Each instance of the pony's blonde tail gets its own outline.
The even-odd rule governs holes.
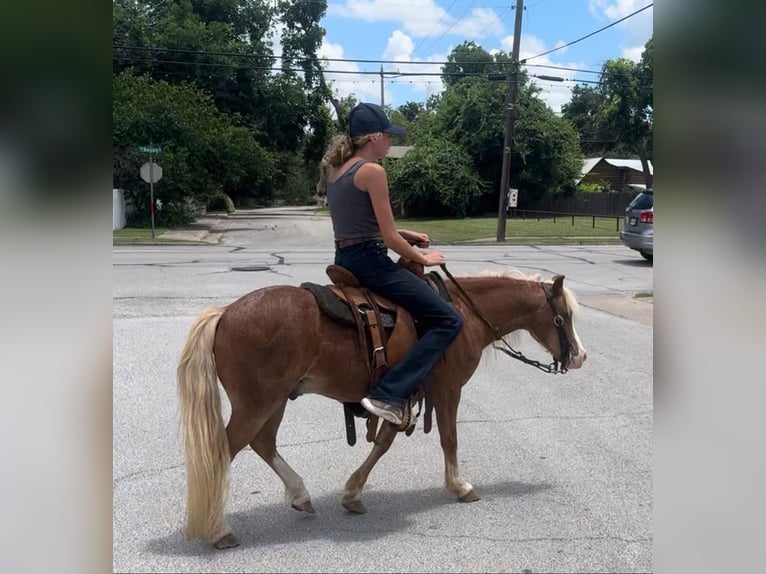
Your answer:
[[[229,532],[223,521],[224,507],[227,495],[230,460],[229,447],[221,413],[221,400],[217,384],[218,380],[213,351],[213,345],[217,324],[225,308],[210,308],[203,311],[191,328],[177,368],[178,391],[181,405],[181,419],[185,448],[185,461],[187,480],[187,504],[184,534],[187,538],[200,538],[213,543]]]

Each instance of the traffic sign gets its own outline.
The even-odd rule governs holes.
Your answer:
[[[141,178],[148,183],[155,183],[159,181],[162,177],[162,168],[157,164],[153,162],[146,162],[141,166],[140,171]]]
[[[139,149],[140,151],[150,153],[160,153],[162,152],[162,148],[157,146],[140,146]]]
[[[518,194],[519,190],[517,189],[512,188],[510,189],[509,198],[509,207],[517,207],[518,201]]]

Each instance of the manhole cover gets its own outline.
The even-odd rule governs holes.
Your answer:
[[[230,268],[234,271],[251,272],[258,271],[263,271],[270,270],[270,266],[260,265],[254,265],[250,266],[240,266]]]

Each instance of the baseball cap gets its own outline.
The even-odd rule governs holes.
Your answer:
[[[359,103],[350,113],[348,117],[348,132],[350,137],[355,137],[380,132],[390,133],[396,135],[403,135],[407,132],[404,128],[392,124],[381,107],[375,104],[367,103]]]

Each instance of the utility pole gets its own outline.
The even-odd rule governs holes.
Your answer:
[[[509,89],[503,152],[503,158],[499,198],[498,219],[496,241],[505,242],[506,220],[506,212],[509,189],[512,140],[516,116],[516,104],[519,76],[519,53],[523,5],[523,0],[517,0],[512,53],[511,69],[509,73]]]
[[[381,108],[384,107],[384,78],[383,67],[381,63],[380,72],[380,102]]]

